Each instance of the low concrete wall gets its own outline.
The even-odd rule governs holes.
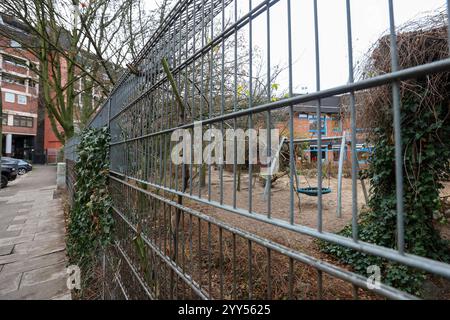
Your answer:
[[[65,189],[66,187],[66,163],[62,162],[61,162],[57,164],[57,175],[56,180],[57,188],[60,189]]]

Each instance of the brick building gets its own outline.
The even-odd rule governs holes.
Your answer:
[[[0,76],[1,96],[3,104],[2,121],[3,129],[2,140],[3,154],[23,159],[32,160],[36,142],[38,122],[39,77],[31,70],[39,64],[37,59],[29,52],[21,48],[20,44],[16,41],[0,37]],[[19,31],[16,25],[9,25],[4,21],[4,17],[0,17],[0,25]],[[26,33],[22,36],[26,37]]]
[[[321,148],[323,161],[338,162],[340,157],[340,152],[343,133],[346,137],[345,158],[346,161],[351,159],[351,123],[349,118],[342,114],[341,109],[343,105],[348,100],[341,96],[336,96],[327,98],[321,100],[322,118],[321,124],[322,144]],[[294,139],[303,143],[305,161],[316,162],[318,157],[318,146],[316,141],[318,134],[317,107],[316,103],[294,105]],[[365,164],[371,151],[370,147],[366,145],[366,136],[363,130],[357,128],[357,155],[360,164]],[[286,122],[276,125],[286,137],[289,133]]]
[[[38,59],[29,51],[17,42],[1,35],[1,34],[14,35],[13,38],[28,45],[33,45],[34,39],[27,27],[11,16],[0,13],[0,30],[6,31],[0,34],[0,86],[2,91],[3,110],[2,115],[3,133],[2,154],[39,163],[48,162],[55,162],[62,144],[53,131],[51,122],[44,105],[40,102],[39,77],[30,70],[39,66]],[[88,105],[95,110],[96,106],[99,106],[104,97],[101,90],[91,83],[87,77],[81,77],[75,83],[76,107],[74,111],[75,127],[77,127],[79,118],[84,106]],[[82,51],[79,58],[86,66],[95,64],[95,56],[87,52]],[[67,64],[65,60],[60,59],[62,84],[67,81]],[[62,29],[61,43],[64,48],[68,45],[70,34]],[[121,69],[111,65],[111,73],[123,71]],[[56,127],[59,132],[63,131],[60,125],[56,121]],[[103,85],[107,87],[111,86],[106,79]],[[90,94],[83,88],[91,88]]]

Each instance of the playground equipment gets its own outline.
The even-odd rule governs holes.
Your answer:
[[[345,156],[346,136],[346,132],[344,131],[342,136],[332,137],[323,137],[321,141],[341,140],[340,156],[339,161],[338,181],[337,204],[337,216],[340,217],[342,216],[342,182],[343,168]],[[308,185],[305,189],[300,187],[300,181],[296,166],[295,167],[296,158],[294,163],[295,175],[295,180],[296,184],[295,189],[297,196],[299,200],[299,208],[300,206],[300,194],[307,195],[305,196],[315,197],[319,196],[319,188],[311,185],[305,175],[304,178]],[[328,187],[322,187],[321,193],[322,195],[331,194],[332,190],[330,186],[331,175],[330,168],[330,164],[328,161]],[[317,142],[317,139],[294,139],[294,144],[306,143]]]
[[[343,166],[345,157],[346,133],[344,131],[342,136],[330,137],[323,137],[322,141],[338,140],[341,139],[341,149],[339,163],[338,181],[337,204],[337,216],[342,217],[342,184]],[[297,195],[299,202],[299,209],[300,207],[300,194],[312,197],[316,197],[319,196],[319,188],[311,185],[306,177],[304,177],[309,187],[300,187],[300,180],[295,163],[297,161],[297,157],[295,157],[294,165],[295,185],[294,189]],[[267,200],[267,195],[271,188],[271,181],[270,176],[273,172],[278,162],[283,145],[290,140],[286,137],[282,137],[280,144],[273,157],[269,171],[269,175],[266,180],[264,195],[264,200]],[[330,167],[330,163],[328,163],[328,186],[321,189],[321,194],[324,195],[332,193],[332,190],[330,186],[331,176]],[[316,142],[318,139],[295,139],[293,144],[298,144],[308,142]]]
[[[266,182],[264,194],[264,200],[267,200],[267,194],[269,193],[272,184],[271,177],[279,161],[280,154],[283,146],[288,140],[286,137],[281,137],[281,141],[275,154],[271,161],[271,165],[268,172],[266,172],[267,176],[264,178],[266,178]]]

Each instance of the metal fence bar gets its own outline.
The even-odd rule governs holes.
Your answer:
[[[197,295],[203,299],[207,300],[208,296],[205,292],[200,290],[198,285],[187,275],[185,275],[183,271],[168,257],[157,247],[145,236],[141,234],[142,238],[148,247],[162,259],[171,269],[174,272],[188,284]],[[131,230],[138,234],[137,228],[119,211],[114,207],[112,207],[114,212],[126,223]]]
[[[232,208],[232,206],[222,205],[216,202],[209,202],[204,199],[201,199],[195,196],[191,196],[144,181],[140,181],[129,177],[127,177],[128,180],[135,181],[162,191],[168,192],[192,200],[234,213],[244,217],[251,218],[257,221],[268,223],[278,227],[339,245],[352,249],[377,256],[412,267],[440,275],[450,279],[450,268],[448,264],[414,255],[408,254],[400,255],[397,250],[393,250],[388,248],[361,241],[356,242],[346,237],[327,232],[319,232],[315,229],[300,225],[292,225],[281,219],[276,218],[268,219],[266,215],[254,213],[250,214],[245,210]],[[125,178],[123,175],[117,172],[111,171],[113,175]]]
[[[374,77],[349,84],[337,86],[332,88],[289,98],[284,99],[265,104],[258,105],[251,109],[245,109],[204,120],[202,125],[207,125],[236,118],[242,117],[263,112],[269,110],[274,110],[283,108],[290,105],[303,104],[313,101],[347,93],[360,91],[383,85],[389,84],[395,81],[401,81],[419,77],[430,74],[450,71],[450,58],[413,67]],[[112,146],[158,135],[170,133],[176,130],[193,128],[195,123],[189,123],[180,126],[145,135],[141,137],[132,138],[120,141],[112,142],[111,145]]]
[[[168,199],[148,191],[135,186],[115,177],[110,178],[117,183],[135,190],[147,195],[172,207],[178,208],[183,211],[196,217],[208,224],[208,231],[211,225],[217,226],[247,240],[248,246],[248,254],[250,259],[248,259],[249,276],[249,288],[253,283],[251,276],[253,249],[253,243],[260,245],[266,248],[285,255],[298,261],[315,267],[317,270],[362,287],[367,284],[367,278],[346,270],[340,268],[328,263],[291,249],[287,247],[232,226],[192,209],[178,204]],[[381,284],[379,288],[373,288],[372,290],[389,298],[396,299],[414,299],[414,297],[391,287]],[[189,282],[188,276],[171,261],[156,247],[154,247],[154,243],[143,234],[140,234],[147,244],[151,248],[169,264],[171,268],[176,269],[178,275],[183,276],[183,279]],[[117,208],[113,207],[117,215],[136,233],[137,229],[124,214],[120,212]],[[248,293],[251,297],[251,288]],[[194,287],[199,288],[198,283]],[[208,250],[209,254],[212,251]],[[196,293],[201,294],[201,292]]]
[[[394,123],[395,156],[396,178],[396,190],[397,212],[397,232],[398,250],[402,255],[404,252],[404,223],[403,184],[403,156],[401,128],[401,118],[400,85],[398,81],[392,82]],[[390,41],[391,59],[392,71],[394,72],[398,71],[399,67],[398,62],[398,56],[397,41],[394,18],[393,0],[389,0]]]
[[[357,188],[358,176],[358,168],[357,147],[356,149],[357,140],[356,131],[357,133],[355,92],[351,91],[350,96],[351,129],[351,148],[352,162],[351,166],[352,184],[352,233],[354,242],[358,241],[358,192]],[[347,35],[348,57],[349,79],[349,84],[354,83],[353,50],[351,10],[351,0],[346,0]]]
[[[248,82],[249,87],[248,108],[251,109],[253,108],[253,19],[250,15],[249,22],[249,36],[248,34],[249,40],[249,73]],[[250,162],[248,166],[248,211],[251,213],[253,210],[253,164]],[[248,126],[249,130],[252,130],[254,128],[253,119],[252,115],[249,115]],[[249,158],[252,159],[254,155],[253,153],[253,149],[249,147]],[[253,8],[252,0],[249,0],[249,12],[252,12]]]
[[[322,196],[322,129],[322,122],[321,101],[319,98],[317,101],[317,144],[318,161],[317,162],[317,185],[318,193],[317,210],[318,214],[317,221],[317,228],[318,232],[322,232],[323,225],[322,212],[323,201]],[[321,90],[320,51],[319,37],[318,12],[317,0],[314,0],[314,23],[315,63],[316,91],[318,92]]]
[[[294,193],[294,188],[298,187],[294,182],[294,175],[297,175],[295,163],[294,151],[294,109],[293,105],[289,105],[289,137],[290,135],[289,144],[289,180],[290,186],[289,190],[290,194],[290,223],[295,225],[294,206],[294,200],[295,202]],[[291,0],[287,0],[287,11],[288,19],[287,23],[288,27],[288,61],[289,83],[289,98],[292,98],[294,95],[293,80],[293,59],[292,36],[292,17]]]

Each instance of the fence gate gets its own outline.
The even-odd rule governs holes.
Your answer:
[[[280,148],[287,150],[278,161],[288,163],[284,171],[295,172],[295,105],[309,105],[319,120],[324,115],[321,100],[338,95],[349,97],[350,119],[356,130],[355,94],[386,85],[392,87],[396,149],[400,150],[400,108],[399,81],[450,70],[450,58],[404,69],[398,68],[396,41],[392,41],[392,72],[358,80],[354,73],[351,0],[341,1],[347,20],[349,83],[326,89],[321,88],[320,10],[316,1],[311,1],[311,21],[314,26],[314,46],[316,89],[311,93],[298,95],[294,93],[296,72],[295,61],[302,47],[295,38],[294,0],[183,0],[178,3],[135,60],[132,68],[122,76],[101,110],[91,123],[92,127],[109,126],[111,135],[109,191],[112,197],[115,223],[115,244],[106,253],[105,299],[267,299],[362,298],[385,297],[395,299],[409,299],[414,297],[396,288],[383,284],[367,287],[368,277],[353,272],[319,252],[317,240],[335,244],[446,278],[450,278],[450,265],[410,254],[404,251],[404,209],[400,200],[397,207],[397,250],[358,240],[358,205],[363,198],[357,179],[358,162],[356,157],[357,131],[351,129],[352,181],[346,195],[350,200],[339,224],[351,223],[354,232],[351,238],[338,235],[329,222],[337,218],[332,196],[321,193],[326,182],[320,174],[315,179],[317,198],[301,198],[298,209],[295,175],[282,176],[271,188],[261,174],[261,162],[252,163],[246,154],[243,163],[238,162],[239,150],[252,151],[247,145],[251,136],[234,136],[216,149],[231,155],[231,162],[208,163],[194,159],[195,154],[202,154],[210,142],[194,143],[183,151],[184,162],[176,163],[173,159],[180,155],[172,152],[182,139],[195,141],[195,133],[204,134],[211,141],[219,136],[227,137],[231,129],[257,130],[277,128],[281,122],[286,128],[287,146]],[[399,151],[396,158],[397,178],[397,199],[403,199],[402,157]],[[266,146],[268,159],[279,149],[278,142],[268,135],[258,143]],[[396,40],[393,1],[385,1],[389,14],[389,37]],[[317,130],[317,173],[325,169],[322,159],[322,130]],[[275,79],[283,71],[287,91],[280,97]],[[282,52],[287,59],[281,71],[275,67],[274,52]],[[282,37],[286,46],[279,49],[270,45]]]

